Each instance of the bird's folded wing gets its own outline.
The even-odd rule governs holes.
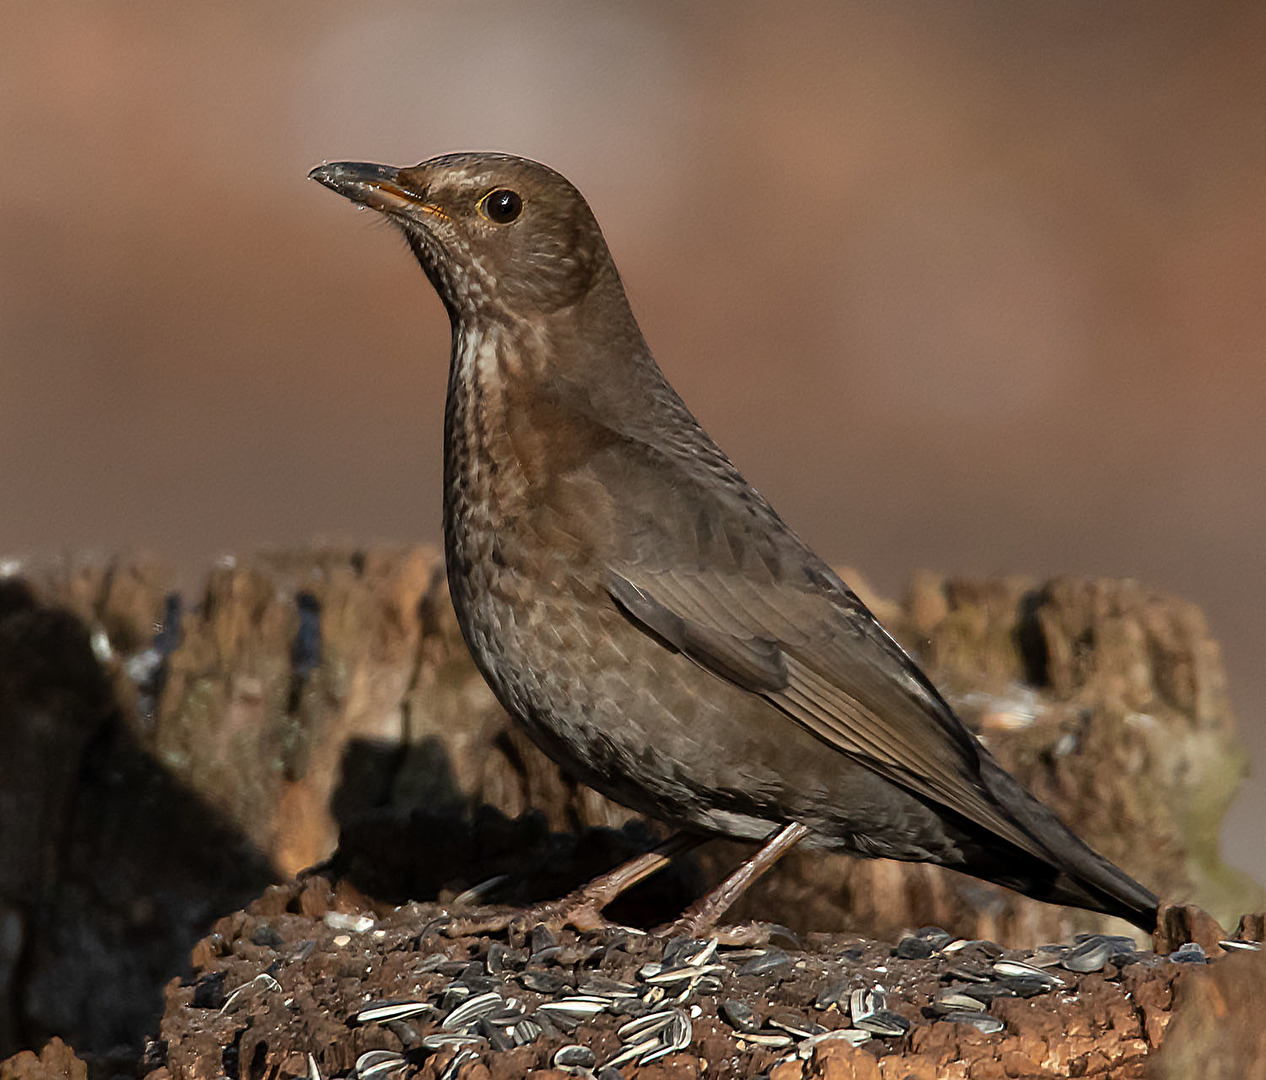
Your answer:
[[[976,744],[925,677],[853,594],[839,584],[839,589],[808,588],[767,577],[761,580],[723,570],[664,568],[638,562],[610,571],[608,587],[613,600],[637,624],[713,673],[763,697],[826,742],[894,782],[950,808],[1042,858],[1042,847],[983,794]]]

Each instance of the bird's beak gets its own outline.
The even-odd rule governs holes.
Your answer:
[[[422,211],[429,213],[439,213],[438,208],[427,204],[424,198],[413,190],[403,175],[407,170],[377,164],[354,162],[336,162],[321,165],[310,172],[308,176],[354,202],[382,212]]]

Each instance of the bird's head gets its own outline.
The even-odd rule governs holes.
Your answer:
[[[464,153],[437,157],[408,168],[353,162],[328,163],[311,171],[310,177],[357,203],[380,212],[400,228],[455,321],[484,317],[497,319],[531,317],[552,313],[579,303],[604,279],[618,281],[603,236],[584,198],[563,176],[539,163],[514,156],[489,153]]]

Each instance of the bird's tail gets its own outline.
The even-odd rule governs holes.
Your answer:
[[[1050,876],[1041,882],[1040,898],[1124,918],[1149,933],[1156,929],[1158,898],[1147,889],[1076,837],[1057,816],[1028,793],[987,754],[982,754],[981,778],[993,797],[1048,856],[1046,862]],[[1021,884],[1010,886],[1026,892],[1031,891]]]

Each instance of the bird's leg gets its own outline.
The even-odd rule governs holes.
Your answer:
[[[555,931],[569,925],[580,931],[596,929],[608,924],[602,913],[603,909],[629,888],[660,870],[677,856],[691,850],[703,842],[706,837],[677,831],[650,850],[595,878],[563,898],[539,904],[526,910],[512,909],[491,913],[485,917],[455,918],[444,928],[447,936],[461,936],[518,929],[526,933],[540,923]]]
[[[750,885],[766,872],[785,854],[810,832],[806,826],[794,822],[781,828],[749,859],[741,865],[713,890],[690,906],[677,920],[657,929],[655,933],[668,937],[685,936],[696,938],[708,935],[719,918],[725,913]],[[726,944],[754,944],[765,940],[766,932],[760,926],[749,925],[729,928],[715,935]]]

